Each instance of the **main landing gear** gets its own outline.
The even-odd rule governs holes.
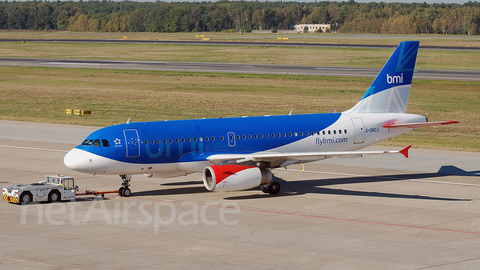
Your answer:
[[[123,186],[119,188],[118,193],[120,196],[124,197],[128,197],[131,195],[131,191],[129,188],[131,179],[131,175],[127,175],[125,174],[120,176],[123,182],[122,185]]]
[[[273,180],[269,182],[260,186],[263,193],[269,193],[270,195],[274,195],[278,194],[280,190],[280,186],[279,182]]]

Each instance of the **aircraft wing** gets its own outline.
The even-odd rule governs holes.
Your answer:
[[[251,161],[256,162],[268,162],[283,161],[278,167],[283,167],[287,163],[292,164],[297,162],[294,161],[311,161],[324,159],[334,157],[342,157],[346,158],[355,157],[361,157],[365,155],[392,154],[402,154],[408,159],[408,151],[411,145],[399,151],[343,151],[321,152],[301,152],[281,153],[235,154],[216,154],[208,157],[207,160],[216,164],[228,161],[234,161],[237,163],[242,163]]]
[[[442,125],[460,123],[457,121],[438,121],[434,122],[425,122],[415,123],[395,124],[391,124],[383,125],[384,128],[398,128],[402,127],[411,128],[417,128],[422,127],[437,126]]]

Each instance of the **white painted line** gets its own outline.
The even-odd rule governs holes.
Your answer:
[[[353,174],[341,173],[327,172],[313,171],[305,170],[302,172],[307,173],[327,174],[338,175],[349,176],[362,177],[366,177],[379,178],[397,180],[409,180],[423,182],[434,183],[445,184],[456,185],[469,186],[473,186],[480,187],[480,185],[476,184],[461,183],[449,182],[430,180],[411,179],[407,178],[392,177],[382,176],[377,176],[365,175]],[[289,169],[288,170],[297,171],[301,171],[303,170]]]
[[[0,145],[0,147],[13,148],[20,149],[35,150],[46,151],[57,152],[61,152],[68,153],[68,151],[62,150],[51,149],[37,148],[28,147],[14,146],[4,145]]]

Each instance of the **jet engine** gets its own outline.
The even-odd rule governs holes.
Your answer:
[[[203,172],[203,182],[208,191],[232,191],[250,189],[262,185],[262,191],[272,194],[277,194],[280,188],[278,182],[272,180],[272,174],[270,169],[261,167],[257,167],[241,165],[213,165],[205,168]],[[276,183],[275,187],[268,189],[268,188],[272,183]]]

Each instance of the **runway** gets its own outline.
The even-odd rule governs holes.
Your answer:
[[[208,40],[139,40],[117,39],[0,39],[0,42],[52,42],[75,43],[114,43],[147,44],[160,44],[183,45],[204,45],[227,46],[254,46],[287,47],[323,47],[346,48],[354,48],[387,49],[391,48],[393,49],[397,46],[377,44],[354,44],[316,43],[310,42],[306,43],[294,42],[277,42],[276,40],[272,40],[273,42],[234,41]],[[480,51],[480,47],[443,46],[420,46],[419,49],[438,50],[451,50],[474,51]]]
[[[221,63],[176,62],[140,61],[98,60],[89,60],[35,58],[16,58],[0,57],[0,65],[5,66],[51,67],[58,68],[91,68],[114,69],[137,70],[173,71],[194,72],[238,73],[259,74],[275,74],[325,76],[356,77],[375,77],[381,68],[343,67],[321,66],[280,65]],[[465,81],[480,81],[480,71],[450,70],[440,70],[416,69],[414,75],[414,79],[442,80]]]
[[[409,160],[399,156],[335,159],[309,164],[304,168],[299,165],[274,170],[275,175],[281,179],[282,190],[278,196],[263,194],[259,189],[222,193],[207,192],[204,188],[199,174],[167,179],[158,179],[135,175],[132,181],[132,197],[126,198],[108,194],[103,200],[85,196],[74,202],[22,206],[1,202],[0,267],[47,269],[57,268],[96,269],[114,268],[119,269],[144,268],[181,269],[387,269],[478,269],[480,262],[480,153],[417,149],[411,149]],[[28,183],[40,181],[46,174],[62,174],[74,176],[81,190],[115,190],[122,182],[118,176],[91,176],[68,170],[63,164],[63,157],[68,150],[82,142],[85,137],[97,128],[62,125],[19,122],[0,120],[0,187],[15,183]],[[373,149],[392,149],[387,147],[374,147]]]

